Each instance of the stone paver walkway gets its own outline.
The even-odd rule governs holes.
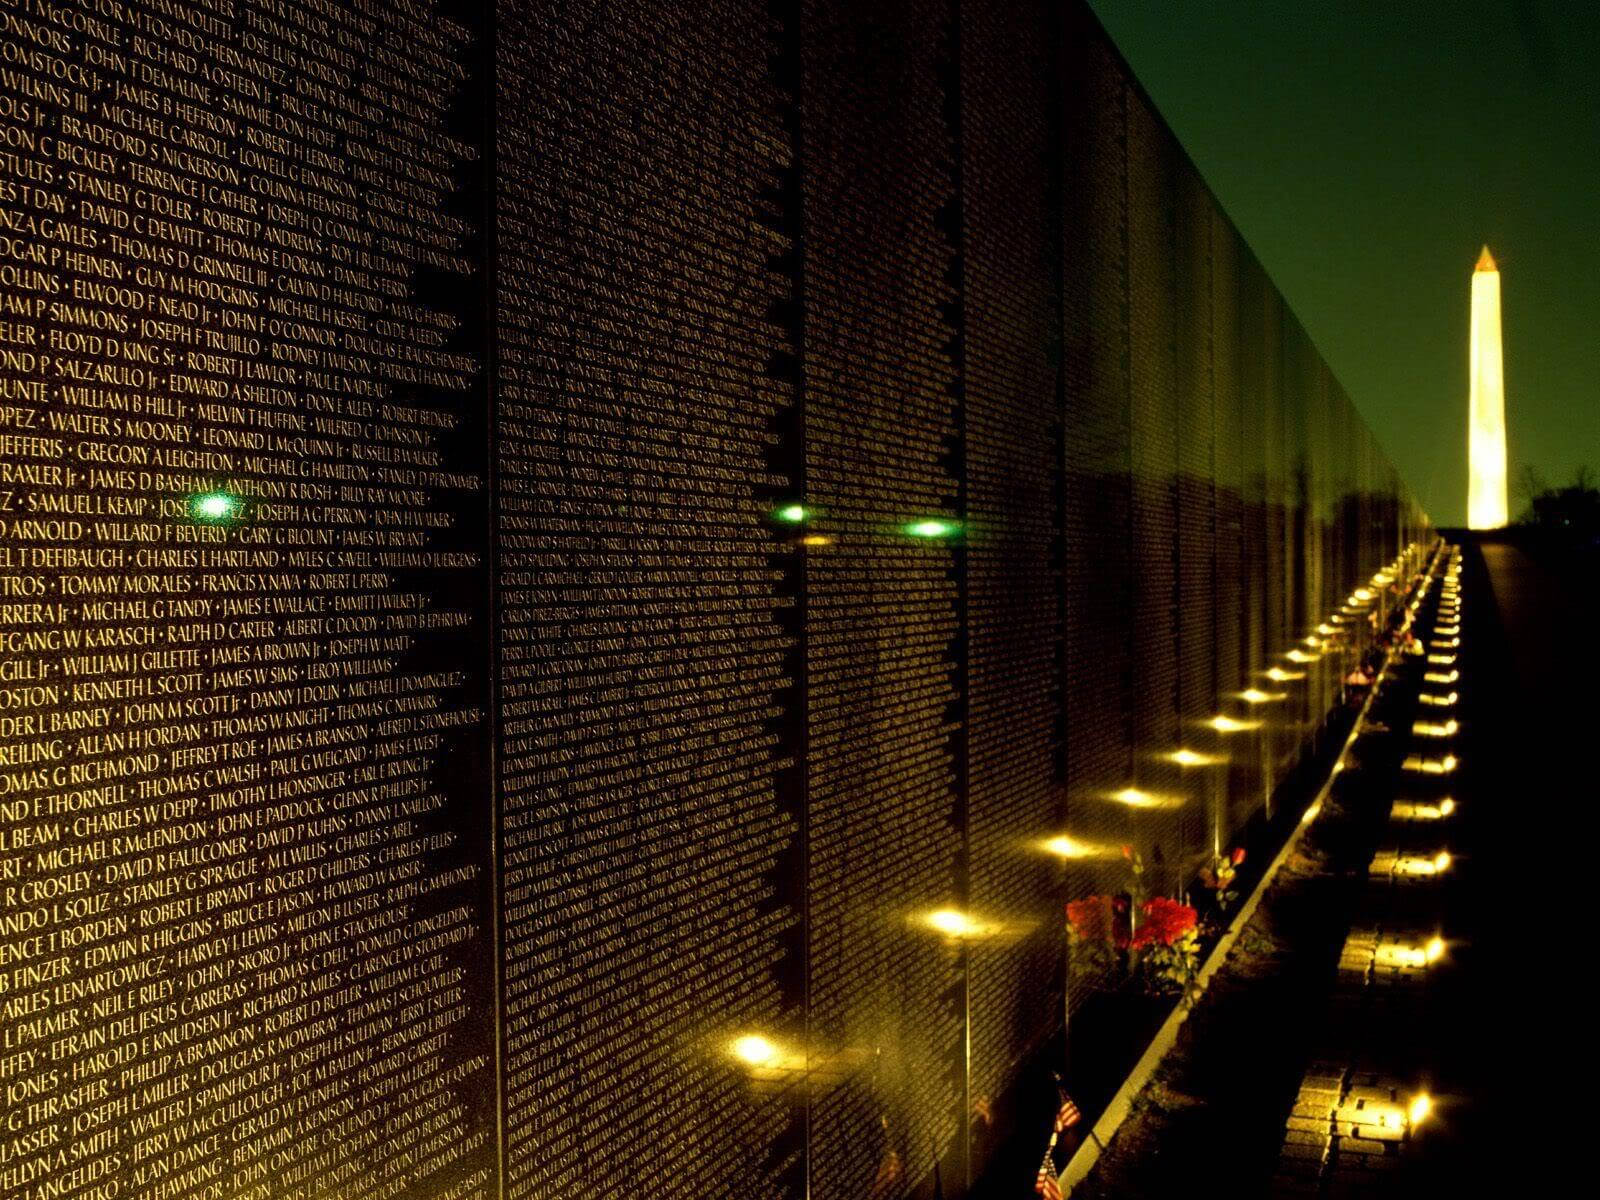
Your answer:
[[[1596,1069],[1589,979],[1597,924],[1590,920],[1600,808],[1600,653],[1600,553],[1520,547],[1509,537],[1467,537],[1459,552],[1459,605],[1419,610],[1427,650],[1409,683],[1397,674],[1321,816],[1273,888],[1181,1040],[1090,1177],[1076,1190],[1080,1200],[1188,1195],[1528,1197],[1584,1194],[1594,1118],[1588,1098]]]

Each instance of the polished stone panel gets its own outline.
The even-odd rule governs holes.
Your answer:
[[[719,0],[696,6],[500,0],[492,4],[135,0],[128,4],[8,4],[0,37],[0,889],[0,1193],[24,1200],[585,1197],[641,1188],[672,1200],[960,1197],[1027,1111],[1016,1085],[1099,981],[1067,969],[1062,900],[1128,888],[1127,846],[1154,892],[1176,895],[1248,823],[1338,694],[1334,659],[1282,684],[1262,727],[1236,739],[1209,725],[1427,525],[1310,341],[1085,7],[1038,0]]]
[[[493,863],[488,744],[486,345],[481,289],[483,29],[447,16],[440,5],[371,10],[309,2],[281,5],[26,6],[6,12],[5,372],[17,389],[4,440],[5,739],[3,1032],[6,1109],[0,1187],[5,1196],[490,1196],[494,1187]]]

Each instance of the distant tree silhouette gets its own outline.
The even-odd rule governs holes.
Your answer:
[[[1595,473],[1587,466],[1577,468],[1570,484],[1552,488],[1532,466],[1525,467],[1519,490],[1528,496],[1529,504],[1518,519],[1517,524],[1547,532],[1587,538],[1600,537],[1600,489],[1595,486]]]

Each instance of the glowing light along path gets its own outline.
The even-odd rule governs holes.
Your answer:
[[[1477,261],[1471,291],[1468,526],[1472,529],[1496,529],[1508,524],[1504,381],[1501,330],[1500,276],[1486,245]]]

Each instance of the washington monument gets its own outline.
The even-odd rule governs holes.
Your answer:
[[[1477,262],[1471,290],[1468,526],[1472,529],[1497,529],[1508,524],[1507,471],[1504,382],[1501,329],[1500,276],[1495,262],[1485,244]]]

